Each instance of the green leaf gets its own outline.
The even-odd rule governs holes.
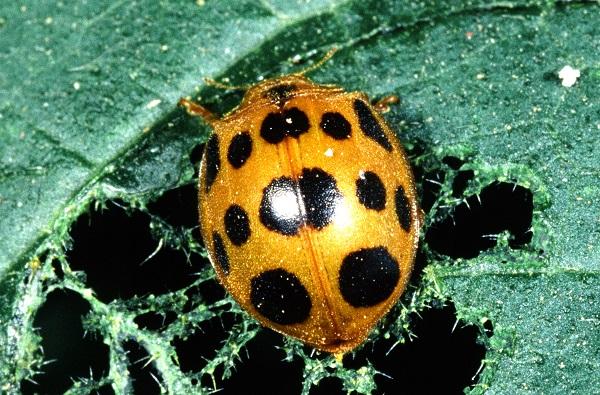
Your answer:
[[[85,320],[89,330],[100,334],[111,350],[111,370],[103,380],[74,383],[70,393],[86,393],[107,383],[118,393],[132,390],[120,341],[134,338],[150,352],[165,389],[173,394],[201,390],[192,381],[223,367],[226,376],[234,374],[238,356],[259,330],[256,323],[227,298],[212,304],[201,300],[163,333],[140,330],[132,319],[149,310],[182,312],[191,287],[155,297],[142,297],[121,303],[104,303],[88,290],[84,276],[68,270],[69,228],[83,214],[114,199],[147,213],[147,204],[174,187],[195,183],[191,151],[205,140],[210,130],[175,107],[180,96],[192,96],[221,114],[237,104],[242,94],[204,86],[202,77],[227,78],[233,84],[244,84],[301,69],[335,45],[341,49],[332,60],[310,75],[315,81],[363,91],[373,98],[396,93],[402,100],[386,117],[412,153],[414,166],[424,171],[442,171],[447,175],[426,220],[429,227],[441,223],[464,199],[496,181],[514,182],[533,192],[533,240],[520,249],[511,249],[509,233],[499,234],[497,246],[470,259],[453,259],[421,242],[428,265],[402,303],[368,341],[386,333],[403,341],[411,326],[405,317],[436,301],[453,301],[459,319],[478,328],[490,320],[495,330],[490,340],[482,339],[488,351],[474,393],[595,393],[600,386],[600,133],[600,11],[596,3],[518,1],[486,2],[470,1],[448,6],[446,2],[362,1],[143,1],[135,2],[3,2],[0,13],[0,359],[15,362],[0,366],[1,392],[17,393],[21,380],[31,379],[44,357],[32,322],[47,295],[56,288],[71,288],[89,302],[91,310]],[[243,318],[200,374],[183,373],[177,364],[171,340],[192,333],[199,324],[221,314],[224,308]],[[332,358],[318,359],[306,354],[297,342],[289,341],[281,358],[303,360],[306,393],[324,377],[340,377],[345,390],[371,393],[377,369],[370,363],[358,369],[344,368]],[[179,232],[152,213],[152,232],[169,246],[196,255],[204,252],[190,232]],[[462,159],[462,170],[473,170],[474,177],[461,197],[452,196],[452,181],[458,172],[442,163],[448,155]],[[562,86],[557,72],[569,64],[581,74],[572,87]],[[204,268],[194,285],[215,281],[211,271]],[[52,262],[64,268],[65,277],[58,276]]]

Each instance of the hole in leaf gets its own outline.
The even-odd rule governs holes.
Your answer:
[[[442,162],[450,167],[451,169],[456,170],[460,169],[460,168],[465,162],[459,158],[454,156],[447,156],[442,159]]]
[[[21,381],[21,390],[23,394],[41,393],[46,394],[62,394],[73,385],[73,380],[80,378],[93,379],[97,380],[108,373],[109,367],[109,351],[107,346],[98,338],[89,333],[85,333],[82,324],[82,317],[90,311],[90,305],[80,295],[72,291],[59,289],[50,293],[44,303],[37,312],[33,324],[39,330],[45,363],[40,367],[41,372],[32,378],[37,384],[30,381]]]
[[[198,200],[196,184],[189,184],[167,191],[154,201],[148,205],[148,210],[152,213],[157,215],[173,226],[180,226],[188,228],[198,227],[199,222],[198,209]]]
[[[497,243],[496,239],[498,234],[505,231],[510,232],[509,244],[511,248],[518,248],[530,242],[532,237],[531,226],[533,207],[533,198],[530,190],[513,183],[495,182],[482,189],[479,195],[472,195],[456,207],[451,215],[431,226],[426,235],[426,241],[432,249],[442,254],[455,258],[474,258],[482,251],[494,247]]]
[[[485,333],[488,338],[493,336],[493,326],[491,320],[487,319],[483,324],[483,326]]]
[[[452,303],[440,308],[433,308],[410,315],[411,329],[414,337],[403,344],[398,344],[386,355],[395,342],[390,339],[377,341],[372,348],[368,346],[353,354],[347,354],[344,358],[344,367],[358,369],[370,361],[377,370],[388,376],[376,375],[377,394],[395,394],[399,393],[416,394],[462,394],[464,388],[476,384],[478,379],[476,375],[485,356],[486,348],[478,342],[479,330],[476,326],[467,326],[457,321],[456,312]]]
[[[185,373],[190,372],[198,372],[202,370],[208,361],[214,358],[218,350],[222,347],[223,343],[228,337],[230,332],[237,320],[234,314],[225,312],[218,317],[215,317],[201,323],[194,333],[189,332],[189,336],[185,339],[175,337],[172,342],[176,352],[181,370]]]
[[[205,145],[206,144],[199,144],[194,147],[190,153],[190,160],[192,164],[197,165],[199,164],[202,158]]]
[[[464,170],[458,172],[455,177],[453,181],[452,188],[452,196],[458,198],[462,196],[468,185],[468,182],[473,179],[475,174],[473,170]]]
[[[125,351],[129,362],[128,368],[132,381],[133,388],[135,394],[145,394],[149,395],[156,394],[160,394],[160,386],[156,380],[160,380],[160,375],[156,369],[153,362],[149,363],[150,357],[147,351],[136,342],[131,340],[126,342],[122,345]]]
[[[327,395],[344,394],[346,393],[343,389],[342,381],[336,377],[327,377],[321,380],[320,380],[317,386],[312,387],[309,393],[311,395]]]
[[[73,240],[73,249],[67,253],[67,257],[72,269],[85,271],[87,278],[87,284],[93,289],[100,300],[106,303],[118,298],[130,298],[135,295],[160,294],[183,288],[193,282],[198,265],[189,262],[183,252],[170,249],[164,246],[156,252],[159,242],[152,237],[149,231],[149,216],[133,209],[129,212],[109,201],[107,210],[93,211],[80,217],[71,230],[71,236]]]
[[[61,264],[58,260],[54,259],[51,263],[53,269],[55,274],[59,280],[63,280],[64,278],[64,273]]]
[[[165,311],[160,313],[158,312],[151,311],[140,315],[134,318],[134,321],[140,328],[150,330],[158,331],[163,329],[173,322],[177,319],[177,314],[172,311]]]
[[[200,294],[205,304],[210,305],[215,303],[225,298],[226,294],[225,290],[221,284],[215,280],[213,281],[207,281],[203,282],[198,286]]]
[[[115,394],[114,391],[111,386],[107,384],[101,387],[96,391],[91,393],[91,395],[113,395]]]
[[[270,330],[261,330],[247,345],[247,351],[240,354],[242,361],[236,365],[236,369],[232,376],[219,385],[223,388],[222,394],[234,395],[243,394],[278,394],[282,393],[297,394],[301,393],[303,364],[299,361],[287,362],[281,361],[286,354],[277,348],[282,346],[282,336]]]
[[[420,283],[423,273],[424,269],[428,263],[426,255],[422,248],[418,248],[415,258],[414,264],[410,279],[410,283],[416,287],[418,287]]]

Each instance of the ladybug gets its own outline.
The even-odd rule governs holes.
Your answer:
[[[416,253],[421,222],[412,172],[403,148],[378,111],[362,92],[347,92],[336,86],[315,84],[300,72],[263,81],[249,88],[239,106],[220,119],[201,106],[185,99],[179,101],[190,114],[202,117],[214,130],[206,145],[200,167],[199,192],[200,230],[219,281],[242,307],[265,326],[298,339],[318,349],[338,354],[346,352],[361,344],[378,321],[396,302],[407,286]],[[380,105],[395,101],[393,97],[384,100]]]

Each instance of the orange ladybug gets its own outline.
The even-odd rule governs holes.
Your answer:
[[[265,326],[298,339],[318,349],[334,353],[343,353],[361,344],[378,321],[396,302],[407,286],[416,253],[421,222],[412,172],[404,150],[393,132],[364,93],[346,91],[331,85],[318,85],[299,73],[266,80],[249,88],[240,105],[220,119],[199,105],[185,99],[180,101],[190,114],[202,117],[215,130],[206,144],[200,168],[199,193],[200,230],[219,280],[241,306]]]

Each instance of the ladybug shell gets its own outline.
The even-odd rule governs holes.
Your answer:
[[[363,93],[345,91],[330,85],[318,85],[299,75],[291,75],[264,81],[248,90],[240,106],[222,118],[212,122],[214,132],[207,143],[201,165],[199,204],[201,232],[219,280],[241,306],[264,325],[325,351],[338,353],[350,350],[363,342],[379,319],[389,310],[406,288],[412,268],[417,247],[420,222],[413,178],[406,156],[396,137]]]

